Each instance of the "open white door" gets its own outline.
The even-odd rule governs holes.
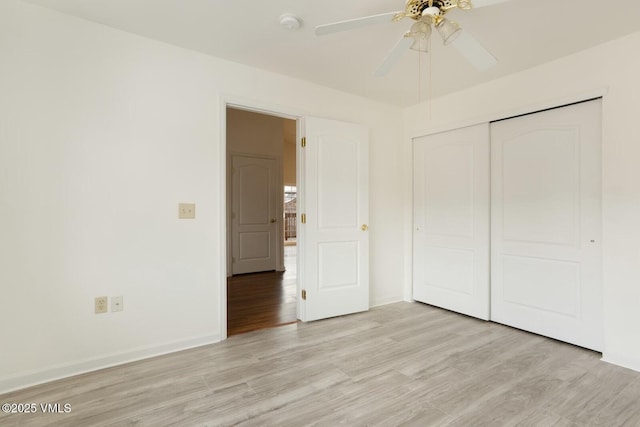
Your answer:
[[[232,237],[232,274],[240,274],[276,270],[276,264],[278,215],[277,178],[278,169],[276,160],[272,159],[233,155],[232,160]]]
[[[489,320],[490,293],[489,272],[489,124],[478,125],[414,139],[414,212],[413,299],[422,302],[483,319]]]
[[[595,350],[603,349],[603,306],[601,236],[601,101],[598,100],[494,123],[491,127],[492,142],[492,320]]]
[[[306,299],[302,298],[302,320],[309,321],[369,310],[369,244],[368,221],[368,128],[358,125],[316,118],[306,118],[306,146],[303,150],[304,186],[304,208],[299,212],[306,217],[306,224],[301,224],[303,261],[302,288]]]

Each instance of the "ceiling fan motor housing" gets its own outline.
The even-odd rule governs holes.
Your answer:
[[[420,20],[423,15],[423,11],[429,8],[434,7],[439,8],[441,15],[452,9],[458,7],[459,0],[407,0],[405,15],[415,20]],[[467,0],[464,4],[470,4]]]

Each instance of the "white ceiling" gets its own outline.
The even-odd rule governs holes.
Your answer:
[[[517,0],[469,11],[453,10],[448,16],[472,34],[500,60],[498,66],[481,74],[465,62],[453,48],[444,48],[435,36],[430,59],[411,50],[385,78],[374,77],[373,73],[386,54],[411,25],[410,19],[319,37],[313,34],[316,25],[404,9],[405,0],[256,0],[252,2],[237,0],[25,0],[33,3],[147,37],[237,62],[291,76],[384,102],[402,106],[412,105],[430,96],[439,96],[547,62],[587,48],[640,30],[640,2],[633,0],[606,2],[599,0]],[[292,12],[303,20],[303,28],[292,33],[279,26],[279,15]]]

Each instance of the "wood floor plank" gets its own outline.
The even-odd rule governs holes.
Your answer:
[[[524,381],[516,382],[504,391],[483,402],[481,406],[475,405],[463,415],[457,418],[451,426],[467,426],[471,425],[482,426],[502,426],[513,425],[528,409],[535,407],[540,411],[544,410],[544,403],[549,399],[549,393],[561,384],[561,380],[547,375],[528,378]]]
[[[293,323],[297,322],[296,287],[295,279],[287,279],[286,272],[266,272],[234,276],[227,279],[227,336]]]
[[[596,426],[610,426],[610,419],[615,419],[618,426],[626,426],[630,427],[639,425],[640,415],[640,379],[636,379],[624,389],[601,410],[595,418],[590,421],[590,424]]]
[[[0,414],[0,426],[232,426],[399,426],[540,426],[544,427],[611,426],[640,426],[640,373],[601,362],[597,353],[493,323],[480,321],[418,303],[399,303],[373,309],[368,312],[304,324],[295,324],[236,335],[223,342],[78,376],[0,396],[0,402],[72,403],[70,414]]]
[[[544,410],[540,410],[540,408],[536,408],[529,413],[529,414],[516,424],[516,427],[580,427],[578,424]]]
[[[294,323],[297,321],[297,301],[296,246],[286,246],[284,251],[285,271],[280,272],[274,271],[237,275],[227,278],[227,332],[228,336]]]
[[[604,363],[599,363],[592,366],[590,370],[575,381],[570,383],[555,395],[547,408],[552,412],[579,424],[585,425],[595,421],[604,408],[614,403],[629,384],[637,380],[637,375],[629,374],[629,370],[619,367]],[[636,425],[640,425],[640,419],[632,418]],[[611,417],[605,417],[605,421],[611,422]],[[640,394],[635,400],[640,403]]]

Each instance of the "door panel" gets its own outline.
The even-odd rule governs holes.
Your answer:
[[[369,235],[367,227],[361,227],[368,224],[368,129],[362,126],[316,118],[306,118],[307,145],[304,149],[304,211],[307,223],[301,226],[304,264],[302,278],[307,297],[303,303],[303,320],[308,321],[368,310],[369,306]]]
[[[579,139],[579,129],[536,130],[515,136],[510,141],[504,141],[502,148],[502,160],[503,228],[505,240],[525,242],[552,243],[573,246],[577,245],[577,235],[580,223],[579,212],[580,160]]]
[[[320,291],[335,288],[359,287],[358,272],[359,242],[327,242],[318,244],[318,261],[319,269],[318,286]]]
[[[359,210],[358,188],[359,184],[358,177],[359,140],[348,138],[343,139],[336,135],[325,135],[318,137],[317,158],[318,175],[317,173],[318,221],[319,230],[334,231],[342,228],[352,229],[358,226]]]
[[[600,351],[603,345],[601,241],[601,104],[599,100],[503,121],[492,124],[492,320]]]
[[[413,299],[483,319],[489,319],[489,124],[484,124],[434,135],[425,136],[414,140],[414,258]]]
[[[474,273],[475,255],[473,250],[452,249],[439,247],[433,247],[425,246],[424,251],[423,266],[424,276],[428,278],[429,286],[451,292],[459,293],[468,296],[472,296],[474,291]]]
[[[277,202],[278,198],[277,187],[277,162],[273,159],[259,158],[244,156],[232,156],[232,238],[233,274],[239,274],[276,270],[277,230]]]
[[[502,275],[504,286],[503,298],[505,302],[527,308],[577,318],[578,314],[578,304],[580,293],[580,263],[573,262],[513,256],[503,256],[502,263]]]
[[[243,232],[239,233],[239,255],[238,259],[242,261],[248,260],[265,259],[270,257],[271,240],[269,231],[263,231],[261,232]]]

